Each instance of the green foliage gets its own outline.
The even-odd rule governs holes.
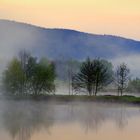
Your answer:
[[[7,92],[11,92],[15,94],[20,93],[22,89],[22,85],[23,81],[27,78],[26,77],[23,71],[22,70],[21,64],[20,63],[18,59],[14,58],[10,63],[7,69],[4,73],[3,82],[4,88]]]
[[[83,61],[82,65],[80,69],[80,72],[73,76],[72,80],[73,82],[73,88],[77,93],[80,89],[80,91],[88,91],[88,95],[90,95],[90,96],[94,94],[95,95],[97,94],[98,90],[100,90],[103,86],[107,85],[112,82],[112,74],[113,74],[111,62],[110,64],[109,62],[104,60],[96,59],[92,61],[91,62],[90,58],[86,58],[88,59],[84,62]]]
[[[35,65],[34,70],[32,74],[32,77],[30,82],[31,84],[30,83],[31,88],[31,92],[32,90],[34,95],[39,95],[37,94],[43,93],[41,94],[48,92],[46,93],[54,92],[55,90],[54,80],[55,78],[55,72],[53,64],[48,64],[48,66],[43,64],[40,61],[39,63]]]
[[[55,75],[55,69],[54,64],[49,62],[44,59],[42,59],[38,62],[37,63],[37,59],[29,55],[25,54],[25,51],[24,53],[20,53],[20,57],[18,58],[14,58],[9,64],[7,68],[4,72],[3,77],[3,86],[6,93],[17,95],[17,94],[22,95],[36,95],[49,93],[53,92],[53,93],[55,92],[55,88],[54,81],[56,76]]]

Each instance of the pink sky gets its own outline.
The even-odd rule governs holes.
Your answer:
[[[33,24],[49,28],[66,28],[78,30],[86,32],[94,33],[99,34],[110,34],[115,35],[122,36],[135,39],[140,40],[140,0],[0,0],[0,19],[7,19],[30,23]]]

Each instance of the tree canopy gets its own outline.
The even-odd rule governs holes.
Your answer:
[[[80,69],[80,72],[74,75],[73,78],[73,88],[76,92],[80,90],[81,91],[88,92],[88,95],[96,95],[98,91],[99,90],[106,85],[108,85],[111,81],[112,83],[113,78],[112,73],[113,75],[112,64],[105,60],[96,59],[92,60],[91,61],[88,57],[86,61],[82,63],[82,65]]]
[[[4,71],[3,76],[3,86],[5,91],[10,94],[19,95],[36,95],[50,93],[55,92],[55,86],[54,81],[56,76],[55,75],[55,68],[54,64],[46,59],[37,60],[37,58],[33,57],[29,54],[24,51],[22,52],[20,52],[19,57],[13,59],[8,65],[7,69]]]

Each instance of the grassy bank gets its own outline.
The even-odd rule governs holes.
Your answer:
[[[4,97],[5,99],[16,100],[35,100],[42,101],[40,100],[51,101],[60,101],[65,102],[78,101],[82,101],[87,102],[85,101],[96,102],[108,102],[121,103],[125,103],[140,104],[140,97],[130,96],[124,95],[126,96],[119,96],[107,95],[97,96],[93,96],[77,95],[70,95],[72,96],[68,95],[49,95],[43,96],[45,95],[42,95],[38,96],[21,96],[23,97],[19,96],[10,96]]]

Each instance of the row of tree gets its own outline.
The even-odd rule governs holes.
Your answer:
[[[8,65],[7,69],[4,71],[3,76],[3,81],[2,79],[3,87],[4,91],[9,94],[20,95],[33,95],[38,96],[36,95],[44,94],[55,93],[55,84],[56,72],[55,68],[56,64],[57,63],[49,61],[45,58],[39,59],[30,55],[29,53],[25,51],[21,51],[18,56],[13,59]],[[70,95],[70,90],[72,90],[72,94],[78,94],[83,92],[90,96],[94,95],[96,96],[99,90],[100,90],[104,87],[109,85],[113,83],[114,84],[116,85],[118,91],[118,95],[122,95],[124,90],[126,89],[128,84],[130,71],[127,67],[127,65],[123,63],[118,66],[115,72],[114,73],[112,64],[106,60],[100,59],[95,59],[91,60],[90,58],[87,58],[86,61],[79,63],[74,62],[74,66],[78,64],[78,69],[76,66],[74,72],[72,68],[69,69],[68,74],[69,80],[68,78],[69,86],[69,93]]]
[[[105,60],[100,59],[96,59],[92,60],[90,58],[86,58],[88,59],[84,62],[82,64],[78,73],[72,75],[72,83],[72,90],[77,93],[82,92],[84,92],[88,93],[89,96],[94,95],[96,96],[99,90],[106,86],[107,86],[112,83],[117,86],[118,91],[118,95],[121,95],[122,97],[123,92],[127,87],[129,79],[129,75],[130,71],[127,67],[127,65],[123,63],[118,66],[115,72],[113,71],[113,67],[111,63]]]

